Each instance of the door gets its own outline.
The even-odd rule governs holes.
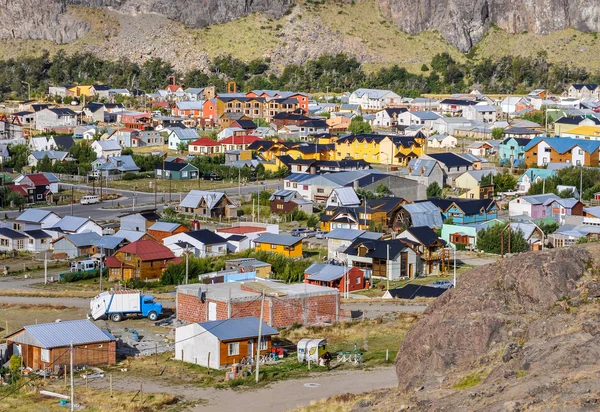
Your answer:
[[[123,268],[124,280],[128,280],[132,278],[133,278],[133,269],[129,268],[125,268],[124,270]]]
[[[22,356],[22,348],[20,344],[13,343],[13,355]]]
[[[208,320],[211,321],[217,320],[217,306],[216,302],[209,302],[208,309]]]
[[[414,278],[413,269],[413,264],[409,264],[409,276],[412,280]]]
[[[249,340],[248,341],[248,357],[253,358],[254,356],[254,341],[255,340],[251,339]]]

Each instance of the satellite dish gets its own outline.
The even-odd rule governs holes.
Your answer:
[[[50,189],[49,185],[46,185],[45,187],[46,189]]]

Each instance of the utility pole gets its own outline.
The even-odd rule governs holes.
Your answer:
[[[154,184],[154,207],[156,210],[157,206],[157,189],[156,184],[157,186],[157,181],[155,177]]]
[[[582,191],[583,193],[582,186],[582,174],[583,168],[584,167],[580,166],[580,182],[579,199],[580,203],[582,200]]]
[[[171,203],[172,199],[172,176],[173,175],[169,174],[169,203]]]
[[[186,286],[188,284],[189,268],[189,260],[188,245],[186,245],[185,254],[186,254],[186,258],[185,277],[185,282]]]
[[[71,412],[75,411],[74,410],[74,383],[73,362],[73,344],[71,341],[70,348],[70,391],[71,389],[70,397],[71,397],[70,401],[71,405],[70,408]]]
[[[71,216],[73,216],[74,198],[74,185],[72,185],[71,188]]]
[[[238,169],[238,195],[241,196],[241,169],[242,168]]]
[[[44,256],[44,284],[47,284],[47,253],[45,253]]]
[[[387,252],[386,269],[387,289],[389,292],[390,283],[389,268],[390,270],[389,255],[389,250],[390,248],[388,243],[387,248]]]
[[[453,249],[454,253],[454,284],[454,288],[456,288],[456,246],[455,244]]]
[[[265,295],[264,288],[262,292],[261,305],[261,309],[259,323],[258,337],[257,341],[256,364],[256,377],[255,377],[257,384],[259,380],[260,351],[261,342],[262,334],[262,328],[264,312],[264,307]]]

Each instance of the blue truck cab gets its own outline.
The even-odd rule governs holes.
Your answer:
[[[158,302],[154,302],[153,296],[149,295],[143,295],[141,298],[141,312],[143,317],[147,317],[151,320],[154,321],[158,319],[158,316],[162,315],[162,303]]]

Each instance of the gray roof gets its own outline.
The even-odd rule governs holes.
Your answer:
[[[27,231],[22,232],[28,236],[34,239],[44,239],[51,238],[52,236],[44,231],[42,230],[31,230]]]
[[[594,207],[584,208],[584,212],[593,216],[594,217],[600,217],[600,206],[596,206]]]
[[[496,176],[500,173],[494,168],[495,169],[489,169],[473,170],[465,172],[464,174],[468,174],[472,176],[476,181],[480,183],[483,176],[491,175]]]
[[[31,152],[31,155],[37,160],[42,160],[45,158],[44,157],[48,156],[49,160],[62,160],[68,156],[68,152],[62,151],[57,151],[51,150],[49,151],[35,151]]]
[[[100,146],[103,151],[108,150],[120,150],[122,149],[118,142],[114,140],[106,140],[102,141],[97,141],[98,145]]]
[[[209,333],[216,337],[221,341],[236,340],[250,338],[258,336],[259,323],[259,319],[253,316],[238,318],[232,318],[225,320],[220,320],[204,322],[198,324],[202,327]],[[262,327],[262,336],[278,335],[280,333],[274,328],[263,322]]]
[[[352,187],[341,187],[333,190],[332,194],[335,193],[338,198],[338,202],[343,206],[357,205],[361,203],[355,191]]]
[[[370,89],[363,88],[359,88],[353,92],[357,97],[361,97],[366,94],[367,95],[369,99],[380,99],[384,97],[388,94],[392,94],[398,96],[397,94],[390,90]]]
[[[18,342],[27,343],[43,348],[52,348],[69,346],[70,344],[79,345],[90,343],[112,341],[117,340],[111,334],[99,328],[88,319],[79,320],[65,321],[25,326],[20,330],[15,333],[25,330],[26,336],[15,336],[13,340]]]
[[[370,232],[363,230],[349,229],[337,228],[327,234],[326,237],[332,239],[353,240],[359,237],[369,239],[377,240],[383,236],[383,233]]]
[[[182,224],[166,222],[159,222],[161,221],[154,223],[149,229],[149,230],[153,230],[167,232],[172,232],[178,228]]]
[[[549,194],[544,194],[525,196],[520,197],[519,199],[523,200],[533,205],[543,205],[546,201],[550,200],[554,200],[561,199],[556,195],[552,193],[551,193]]]
[[[440,115],[434,112],[430,111],[417,111],[413,112],[410,112],[411,115],[413,115],[421,120],[435,120],[441,117]]]
[[[0,236],[5,237],[11,239],[16,239],[25,238],[28,236],[26,235],[9,228],[5,228],[0,228]]]
[[[220,200],[225,194],[221,192],[214,192],[198,190],[191,190],[182,201],[179,206],[182,207],[197,208],[203,198],[211,210]]]
[[[142,232],[130,230],[125,230],[121,229],[113,236],[123,238],[130,242],[133,242],[140,239],[141,238],[145,235],[145,232]]]
[[[199,136],[196,130],[194,129],[189,128],[185,129],[179,128],[173,128],[171,132],[181,140],[195,140],[199,138]]]
[[[437,161],[430,159],[423,159],[419,158],[415,159],[414,158],[409,161],[408,167],[413,169],[410,175],[415,176],[421,176],[421,172],[423,169],[423,176],[429,176],[434,169],[437,164]]]
[[[579,202],[577,199],[573,198],[561,198],[559,199],[549,199],[544,202],[544,206],[546,206],[550,205],[554,202],[558,203],[559,204],[565,208],[569,209],[573,207]]]
[[[94,246],[99,247],[97,248],[104,247],[102,248],[113,250],[117,248],[124,240],[124,238],[115,236],[103,236],[94,243]]]
[[[510,224],[511,228],[513,231],[517,231],[521,230],[523,234],[525,240],[529,240],[534,233],[535,233],[536,229],[539,229],[538,226],[532,223],[518,222],[511,222]]]
[[[412,226],[424,226],[441,228],[443,224],[442,216],[439,208],[429,201],[407,204],[401,206],[410,214],[412,221]]]
[[[334,265],[319,263],[314,263],[306,269],[305,273],[309,275],[308,278],[309,280],[313,280],[329,282],[340,278],[351,268],[344,266]]]
[[[16,219],[17,221],[35,223],[40,223],[45,219],[54,212],[40,209],[28,209],[19,215]]]
[[[86,233],[74,234],[66,234],[65,237],[67,239],[77,247],[80,247],[94,245],[103,237],[94,232],[84,232]]]
[[[53,228],[58,228],[64,231],[75,231],[88,222],[89,219],[81,217],[73,216],[65,216],[58,222],[57,222]]]
[[[275,199],[277,197],[283,197],[283,202],[288,202],[296,196],[297,192],[298,191],[292,190],[288,190],[280,189],[275,191],[269,199],[271,201]]]
[[[264,243],[280,245],[287,246],[291,246],[303,240],[299,237],[295,237],[290,235],[265,233],[261,235],[254,240],[255,243]]]

